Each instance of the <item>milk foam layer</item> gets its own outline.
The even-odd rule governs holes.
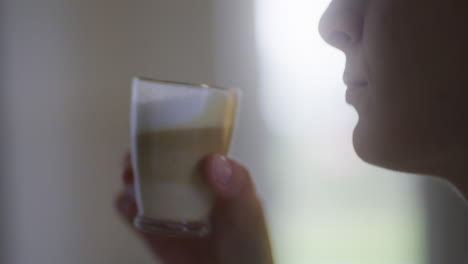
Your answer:
[[[172,129],[176,128],[180,129],[189,128],[216,127],[223,126],[224,116],[226,113],[226,102],[228,99],[221,91],[205,88],[196,88],[177,84],[149,82],[140,80],[138,84],[138,90],[134,90],[134,96],[137,119],[135,126],[136,131],[158,130],[167,128]]]

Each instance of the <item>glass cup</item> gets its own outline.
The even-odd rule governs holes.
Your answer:
[[[204,85],[196,85],[138,77],[133,79],[131,105],[131,156],[135,177],[135,191],[138,209],[138,214],[134,220],[134,225],[141,231],[179,236],[204,236],[210,232],[209,216],[214,204],[214,195],[203,179],[202,161],[210,154],[216,153],[227,155],[236,116],[239,92],[234,89],[215,88]]]

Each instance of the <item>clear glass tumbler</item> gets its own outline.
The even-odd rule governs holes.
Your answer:
[[[237,90],[157,80],[148,78],[138,77],[133,79],[131,105],[131,154],[135,177],[135,191],[138,208],[138,214],[133,223],[140,230],[178,236],[204,236],[210,232],[209,216],[214,202],[214,196],[202,177],[202,161],[210,154],[216,153],[227,155],[235,122],[239,95]]]

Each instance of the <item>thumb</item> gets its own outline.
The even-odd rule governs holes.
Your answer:
[[[213,229],[213,234],[216,241],[217,252],[219,253],[220,263],[257,263],[261,264],[266,263],[273,263],[272,258],[268,233],[262,205],[257,195],[254,184],[247,169],[237,161],[228,158],[220,155],[216,155],[209,157],[205,165],[207,181],[214,191],[217,197],[212,219]]]

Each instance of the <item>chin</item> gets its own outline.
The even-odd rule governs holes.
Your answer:
[[[427,173],[429,168],[427,163],[421,158],[424,154],[416,152],[414,145],[410,144],[411,140],[402,140],[405,138],[400,136],[396,133],[385,133],[377,131],[373,131],[367,127],[360,123],[358,123],[353,132],[353,145],[355,152],[360,159],[366,163],[387,169],[401,172],[414,173]]]

